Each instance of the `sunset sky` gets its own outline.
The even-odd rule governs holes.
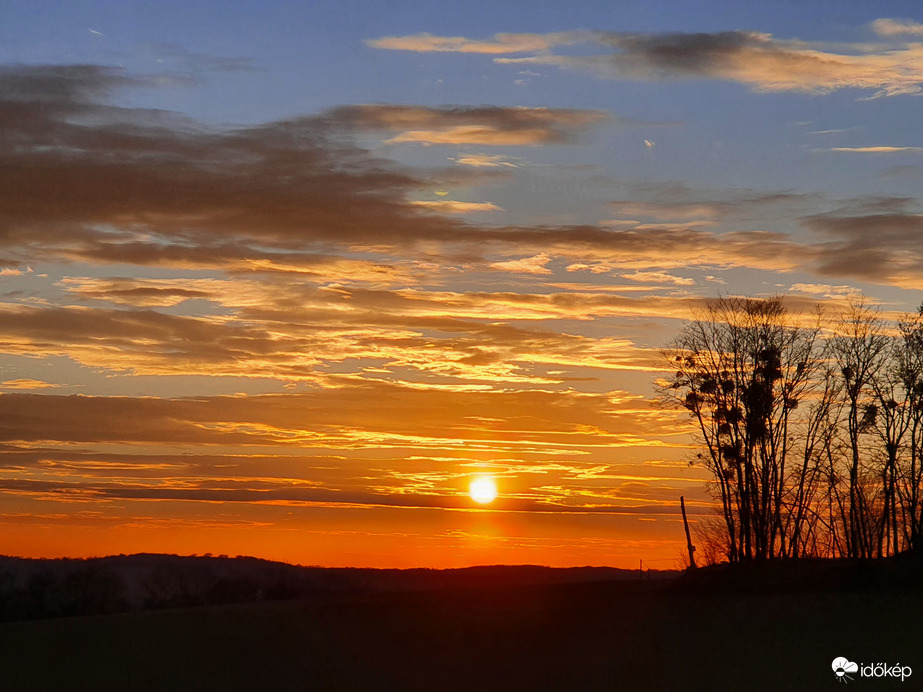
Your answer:
[[[326,566],[450,567],[495,563],[672,567],[686,545],[677,503],[683,494],[695,520],[710,512],[703,470],[687,466],[689,431],[679,413],[652,406],[661,349],[707,296],[783,294],[794,311],[838,303],[859,290],[888,315],[915,309],[923,299],[923,13],[918,2],[835,0],[809,2],[532,0],[528,2],[359,1],[265,2],[50,2],[5,3],[0,14],[0,554],[52,557],[141,552],[240,554]],[[468,497],[470,481],[493,477],[499,497],[483,505]]]

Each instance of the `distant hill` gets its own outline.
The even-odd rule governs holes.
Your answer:
[[[248,557],[181,556],[158,554],[136,554],[87,559],[30,559],[0,556],[0,622],[40,618],[113,613],[131,611],[304,598],[332,593],[403,592],[455,588],[519,586],[612,581],[639,579],[638,571],[603,567],[554,568],[539,566],[484,566],[455,569],[390,569],[306,567]],[[644,571],[644,579],[660,579],[676,576],[676,571]]]

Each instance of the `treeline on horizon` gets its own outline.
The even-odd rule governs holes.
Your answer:
[[[0,556],[0,622],[46,618],[106,614],[133,611],[182,608],[302,598],[335,594],[411,591],[488,586],[530,585],[637,579],[637,571],[603,567],[554,568],[528,565],[508,566],[500,565],[439,570],[430,568],[396,569],[307,567],[243,556],[184,556],[160,554],[136,554],[84,559],[31,559]],[[668,576],[676,572],[662,571],[647,576]]]
[[[711,471],[710,489],[719,508],[719,517],[700,522],[696,531],[700,554],[706,562],[812,557],[878,558],[923,549],[923,308],[890,323],[861,297],[851,297],[846,307],[830,315],[819,309],[809,316],[792,314],[780,296],[766,299],[724,297],[710,300],[691,319],[662,353],[671,374],[657,383],[663,405],[685,407],[696,428],[695,450],[690,461]]]

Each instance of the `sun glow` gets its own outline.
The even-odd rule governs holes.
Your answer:
[[[469,494],[472,500],[480,504],[487,504],[493,501],[497,495],[497,489],[495,481],[489,477],[479,477],[472,480],[469,486]]]

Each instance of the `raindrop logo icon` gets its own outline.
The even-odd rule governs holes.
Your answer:
[[[853,679],[848,673],[856,673],[859,671],[859,667],[857,663],[848,661],[848,659],[841,657],[836,657],[832,663],[832,668],[837,678],[837,681],[845,683]]]

